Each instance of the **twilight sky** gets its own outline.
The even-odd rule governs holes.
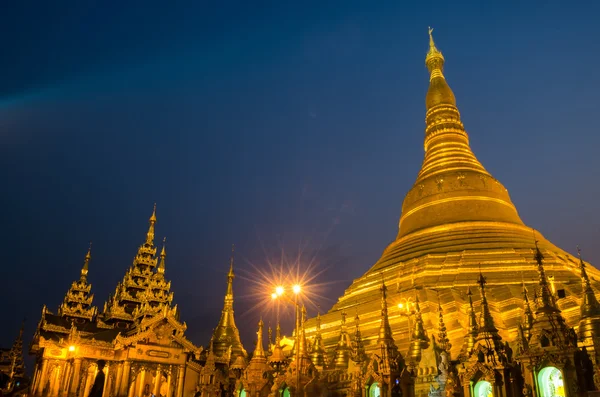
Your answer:
[[[94,242],[89,276],[99,309],[124,274],[143,240],[154,201],[158,206],[157,241],[168,238],[167,274],[192,341],[205,347],[221,312],[231,243],[237,246],[236,317],[247,350],[253,350],[254,328],[262,309],[248,310],[260,303],[253,269],[268,271],[269,263],[294,262],[300,253],[301,270],[312,262],[320,308],[327,310],[353,279],[365,273],[395,236],[403,197],[414,182],[423,157],[424,100],[429,78],[424,63],[428,43],[427,25],[435,27],[436,44],[446,57],[445,75],[454,91],[474,152],[487,169],[507,187],[523,220],[570,253],[580,244],[586,259],[600,264],[600,161],[599,98],[598,2],[557,1],[423,2],[378,1],[228,2],[168,2],[82,2],[9,2],[0,14],[0,167],[3,181],[0,197],[0,250],[3,254],[0,345],[11,344],[23,317],[27,317],[27,345],[45,303],[54,311],[79,273],[89,240]]]

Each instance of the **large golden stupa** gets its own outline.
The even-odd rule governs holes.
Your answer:
[[[559,305],[569,325],[576,326],[579,316],[582,293],[579,260],[556,246],[522,222],[506,188],[487,171],[470,148],[469,139],[461,120],[455,97],[443,74],[444,56],[435,46],[430,30],[430,41],[425,63],[430,74],[430,83],[426,98],[425,157],[415,183],[404,199],[397,237],[384,251],[380,259],[361,277],[355,280],[329,312],[322,316],[322,334],[327,348],[338,342],[342,312],[358,315],[367,350],[375,349],[380,317],[380,287],[383,281],[388,286],[389,317],[396,342],[403,355],[408,353],[417,299],[426,329],[430,337],[437,334],[439,310],[443,311],[454,358],[460,353],[468,327],[468,287],[473,289],[475,306],[480,305],[476,285],[480,272],[486,276],[489,306],[496,325],[504,341],[516,341],[517,327],[523,312],[523,285],[529,289],[530,297],[534,294],[538,281],[534,252],[536,239],[545,258],[544,264]],[[600,273],[594,268],[588,267],[594,289],[599,286]],[[310,320],[307,324],[307,336],[313,336],[316,324]],[[436,364],[423,356],[424,361]]]

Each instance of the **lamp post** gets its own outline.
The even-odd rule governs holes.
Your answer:
[[[409,343],[412,338],[411,333],[411,329],[410,318],[414,313],[414,306],[415,304],[410,297],[408,298],[402,298],[397,305],[399,311],[399,315],[407,318]]]
[[[277,320],[279,323],[279,298],[282,298],[294,305],[295,309],[295,324],[296,344],[295,348],[296,358],[296,392],[299,397],[300,393],[299,394],[300,387],[300,322],[299,317],[300,313],[298,301],[298,297],[302,290],[302,287],[298,284],[294,284],[291,288],[294,295],[294,300],[291,299],[285,294],[286,290],[283,286],[278,286],[275,288],[275,292],[271,295],[273,299],[278,299],[277,316]]]

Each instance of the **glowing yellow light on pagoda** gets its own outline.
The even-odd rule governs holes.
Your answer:
[[[301,286],[297,284],[293,286],[293,290],[294,294],[299,294],[301,291]]]
[[[68,350],[71,352],[75,351],[75,347],[76,346],[72,345],[70,346],[69,346]]]
[[[280,286],[277,286],[275,290],[275,292],[277,296],[281,296],[284,292],[284,287]]]

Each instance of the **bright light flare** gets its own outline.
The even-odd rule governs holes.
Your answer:
[[[301,291],[301,286],[299,284],[295,284],[293,287],[293,291],[296,295],[300,293]]]
[[[75,346],[71,345],[72,346],[69,346],[68,350],[71,352],[75,351]]]
[[[277,286],[275,290],[276,297],[277,296],[282,296],[285,291],[284,287],[280,286]]]
[[[402,303],[398,303],[398,307],[399,309],[403,309],[404,308],[404,304]]]
[[[278,297],[277,293],[272,293],[271,296],[273,300],[277,299]]]

